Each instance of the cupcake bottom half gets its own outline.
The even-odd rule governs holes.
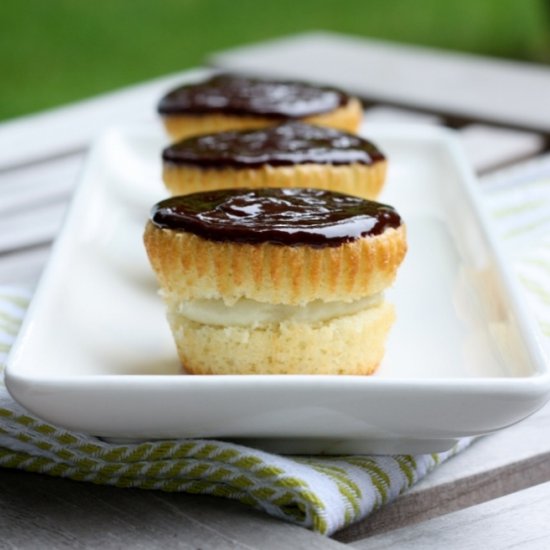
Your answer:
[[[177,347],[179,358],[185,370],[193,374],[302,374],[345,375],[367,375],[375,372],[383,357],[386,339],[395,317],[393,305],[380,300],[375,304],[351,314],[314,322],[292,319],[263,324],[218,325],[198,322],[180,314],[175,307],[169,308],[168,317]]]

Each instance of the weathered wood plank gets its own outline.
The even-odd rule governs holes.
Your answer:
[[[16,169],[0,172],[0,217],[4,219],[10,216],[17,216],[35,207],[39,207],[61,201],[68,201],[78,179],[84,160],[85,154],[74,154],[24,166]]]
[[[82,166],[84,154],[76,154],[29,165],[0,173],[0,253],[12,252],[49,243],[57,234],[67,206]]]
[[[58,233],[69,201],[65,201],[42,205],[36,208],[22,212],[16,216],[7,217],[0,219],[0,253],[3,253],[38,245],[42,245],[52,241]]]
[[[420,124],[438,124],[442,123],[442,119],[435,115],[419,112],[412,111],[407,109],[391,107],[380,105],[381,106],[372,107],[365,109],[365,129],[368,133],[368,125],[372,123],[383,124],[401,123]]]
[[[210,548],[254,548],[333,549],[346,548],[342,544],[304,529],[273,518],[235,502],[219,498],[133,489],[118,489],[8,470],[0,470],[0,533],[0,548],[50,548],[54,549],[129,548],[136,550],[155,548],[205,549]]]
[[[545,141],[541,135],[534,133],[494,127],[478,124],[472,124],[460,129],[459,134],[467,156],[475,170],[480,173],[501,167],[536,155],[544,149]]]
[[[444,548],[459,548],[463,550],[477,550],[481,548],[502,549],[516,548],[527,549],[550,549],[550,530],[548,522],[550,515],[550,482],[535,487],[419,524],[380,535],[364,540],[355,542],[351,547],[362,550],[379,550],[399,548],[430,550]]]
[[[479,124],[471,124],[460,128],[457,132],[466,154],[475,171],[479,173],[485,173],[539,154],[545,148],[545,140],[540,134]],[[383,124],[406,123],[415,124],[438,124],[444,122],[440,118],[434,115],[407,110],[380,106],[366,109],[364,128],[367,135],[370,123]]]
[[[0,284],[15,284],[22,285],[33,288],[38,281],[49,256],[52,242],[47,243],[29,248],[21,249],[8,253],[0,254]]]
[[[485,122],[496,122],[521,128],[550,132],[550,111],[547,106],[550,95],[550,67],[456,53],[321,32],[304,34],[231,50],[213,55],[210,62],[224,70],[243,71],[281,77],[332,83],[374,100],[438,112],[475,118]]]
[[[16,283],[34,286],[42,270],[48,256],[51,243],[57,235],[74,188],[81,170],[84,158],[84,154],[75,154],[0,172],[0,283]]]

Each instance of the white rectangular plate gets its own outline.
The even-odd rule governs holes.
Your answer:
[[[9,361],[6,378],[10,394],[33,413],[58,425],[104,437],[127,438],[203,437],[232,439],[279,452],[337,453],[356,452],[431,452],[449,448],[457,438],[491,432],[517,422],[541,407],[549,397],[550,379],[533,326],[496,247],[480,208],[472,174],[450,130],[428,127],[367,125],[365,134],[386,152],[391,167],[382,200],[395,206],[407,222],[409,251],[388,298],[396,304],[398,319],[390,334],[385,358],[377,374],[371,377],[321,376],[181,376],[175,349],[142,244],[142,233],[150,205],[166,196],[160,177],[160,151],[166,140],[160,128],[149,123],[113,129],[100,138],[91,152],[80,186]]]

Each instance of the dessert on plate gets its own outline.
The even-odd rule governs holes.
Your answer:
[[[241,188],[198,193],[170,198],[154,206],[144,236],[147,253],[160,285],[180,359],[186,371],[198,374],[372,374],[382,360],[386,337],[394,318],[394,309],[383,297],[384,290],[391,285],[406,251],[405,225],[393,207],[357,197],[325,190],[302,188],[245,189]]]
[[[356,132],[362,119],[362,107],[360,101],[335,88],[298,82],[270,80],[233,75],[223,74],[214,76],[202,82],[183,85],[168,92],[158,103],[158,112],[162,118],[168,133],[174,141],[194,135],[237,129],[248,129],[259,128],[278,124],[286,120],[299,120],[314,124],[332,127],[351,132]]]
[[[310,187],[339,191],[375,200],[381,190],[385,179],[387,162],[383,153],[372,143],[356,135],[325,127],[316,126],[299,122],[287,122],[279,125],[261,129],[229,131],[186,138],[164,149],[163,154],[163,180],[172,195],[186,194],[223,188],[246,187]]]

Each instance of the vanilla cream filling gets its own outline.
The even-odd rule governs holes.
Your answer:
[[[222,299],[201,299],[181,302],[174,313],[195,322],[208,325],[227,326],[254,326],[291,321],[305,323],[313,323],[326,321],[335,318],[355,314],[362,310],[379,305],[382,301],[382,292],[371,296],[351,302],[336,301],[328,302],[316,300],[303,305],[294,306],[292,305],[264,303],[249,299],[240,299],[232,305],[226,305]]]

